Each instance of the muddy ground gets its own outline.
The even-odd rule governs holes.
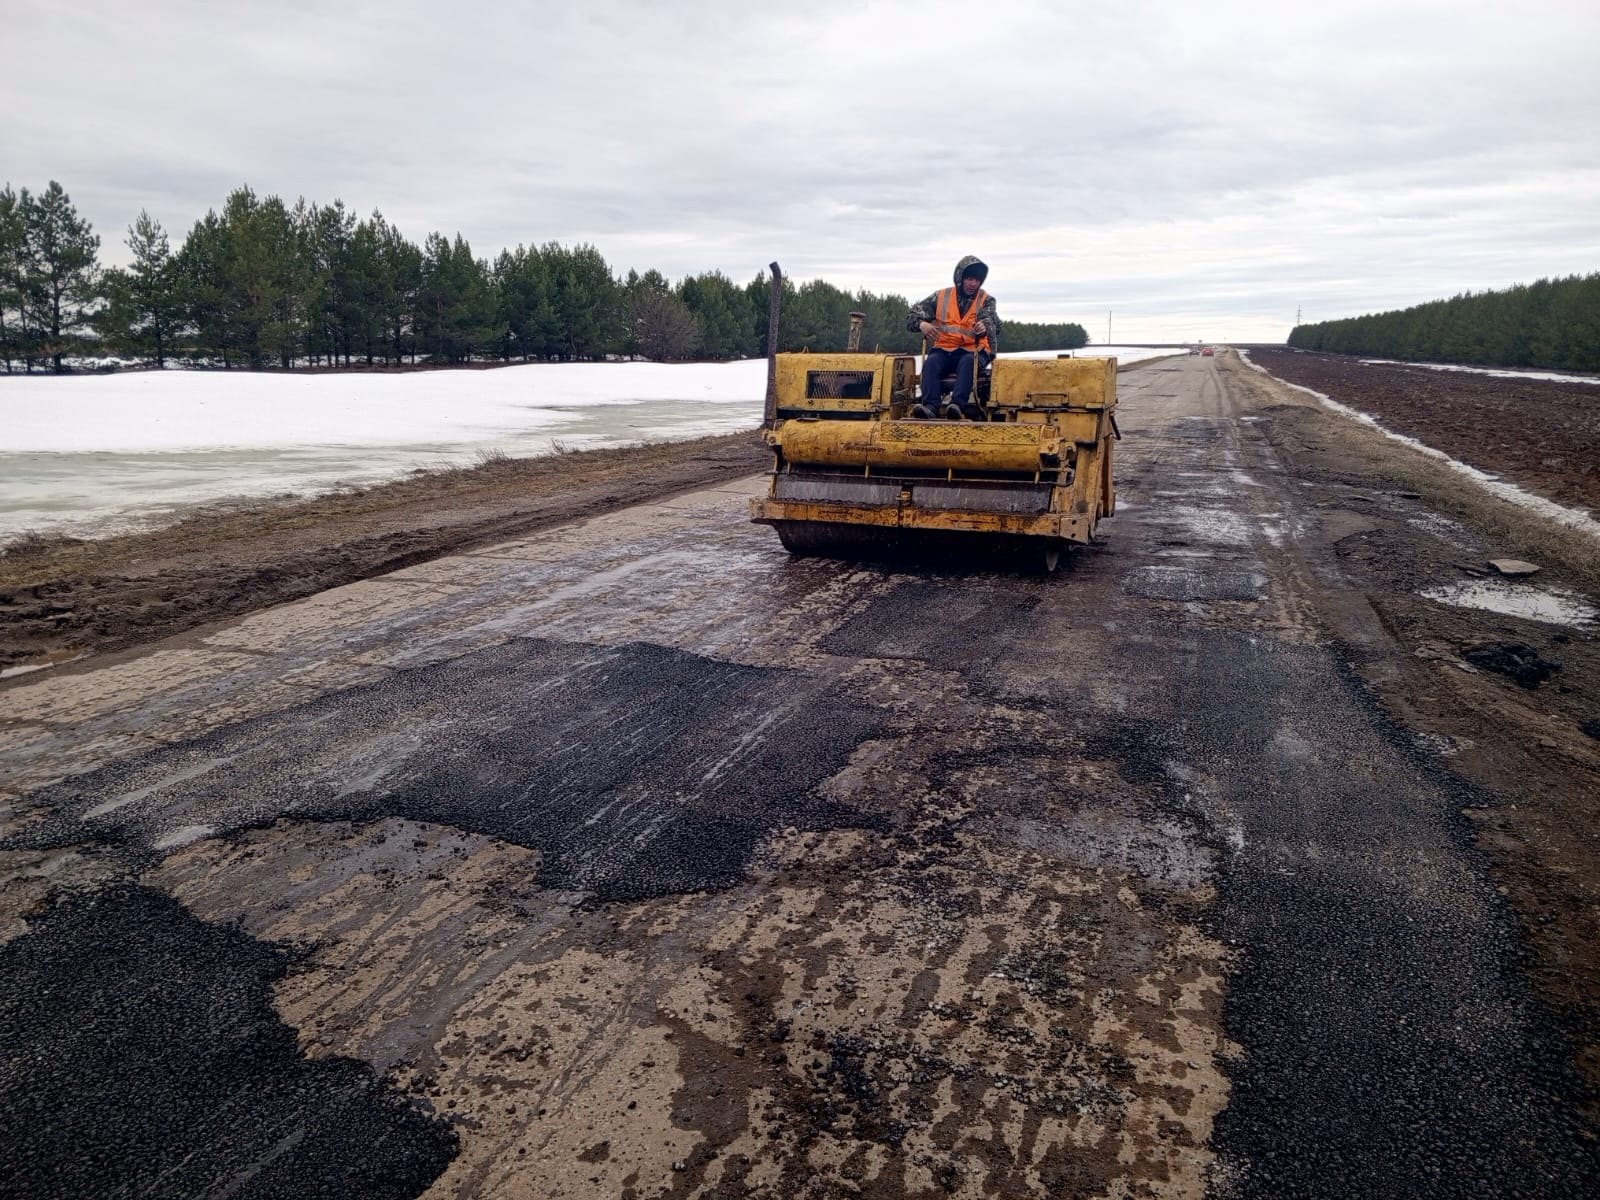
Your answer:
[[[155,531],[93,541],[41,537],[13,542],[0,557],[0,668],[66,659],[153,641],[220,618],[236,616],[456,552],[756,471],[771,461],[756,432],[631,448],[591,450],[541,458],[493,460],[475,468],[417,472],[409,480],[293,501],[198,511],[183,521]]]

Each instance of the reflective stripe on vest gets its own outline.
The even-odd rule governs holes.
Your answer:
[[[980,288],[964,315],[960,310],[955,286],[941,291],[936,305],[935,324],[939,326],[933,343],[936,347],[945,350],[965,349],[970,350],[981,349],[992,352],[988,335],[977,336],[974,331],[979,313],[987,299],[986,293]]]

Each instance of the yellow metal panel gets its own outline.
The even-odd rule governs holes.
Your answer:
[[[1029,359],[1000,358],[994,364],[991,388],[991,401],[1006,407],[1022,407],[1032,403],[1062,403],[1059,399],[1030,401],[1031,396],[1068,395],[1073,405],[1111,406],[1115,403],[1116,361],[1115,357],[1089,357],[1085,358]]]
[[[1055,415],[1055,423],[1061,434],[1063,441],[1071,440],[1081,445],[1093,445],[1103,437],[1105,432],[1101,427],[1104,422],[1103,410],[1061,413]]]
[[[1107,438],[1102,447],[1102,458],[1100,466],[1101,478],[1101,516],[1112,516],[1115,511],[1115,494],[1113,470],[1113,441]]]
[[[788,353],[777,356],[775,377],[779,410],[823,414],[830,412],[869,412],[890,406],[898,393],[908,396],[915,378],[914,361],[910,355],[858,353]],[[873,377],[868,395],[833,395],[807,386],[814,376],[852,375],[871,372]]]

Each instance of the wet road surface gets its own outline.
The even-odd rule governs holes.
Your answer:
[[[1281,466],[1257,412],[1210,360],[1174,359],[1122,375],[1119,514],[1053,578],[790,559],[745,513],[753,479],[409,569],[2,694],[0,1002],[1,1195],[158,1194],[174,1178],[192,1194],[391,1196],[928,1195],[1567,1196],[1586,1192],[1596,1171],[1559,1030],[1527,990],[1514,928],[1458,815],[1469,790],[1377,710],[1318,616],[1327,514]]]

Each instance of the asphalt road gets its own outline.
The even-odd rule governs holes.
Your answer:
[[[1053,577],[790,559],[745,513],[753,479],[430,563],[1,692],[0,1196],[301,1196],[1574,1196],[1596,1183],[1596,1156],[1559,1028],[1528,989],[1514,925],[1458,815],[1471,790],[1378,709],[1319,614],[1329,513],[1275,454],[1270,422],[1210,359],[1175,358],[1121,376],[1120,513]]]

